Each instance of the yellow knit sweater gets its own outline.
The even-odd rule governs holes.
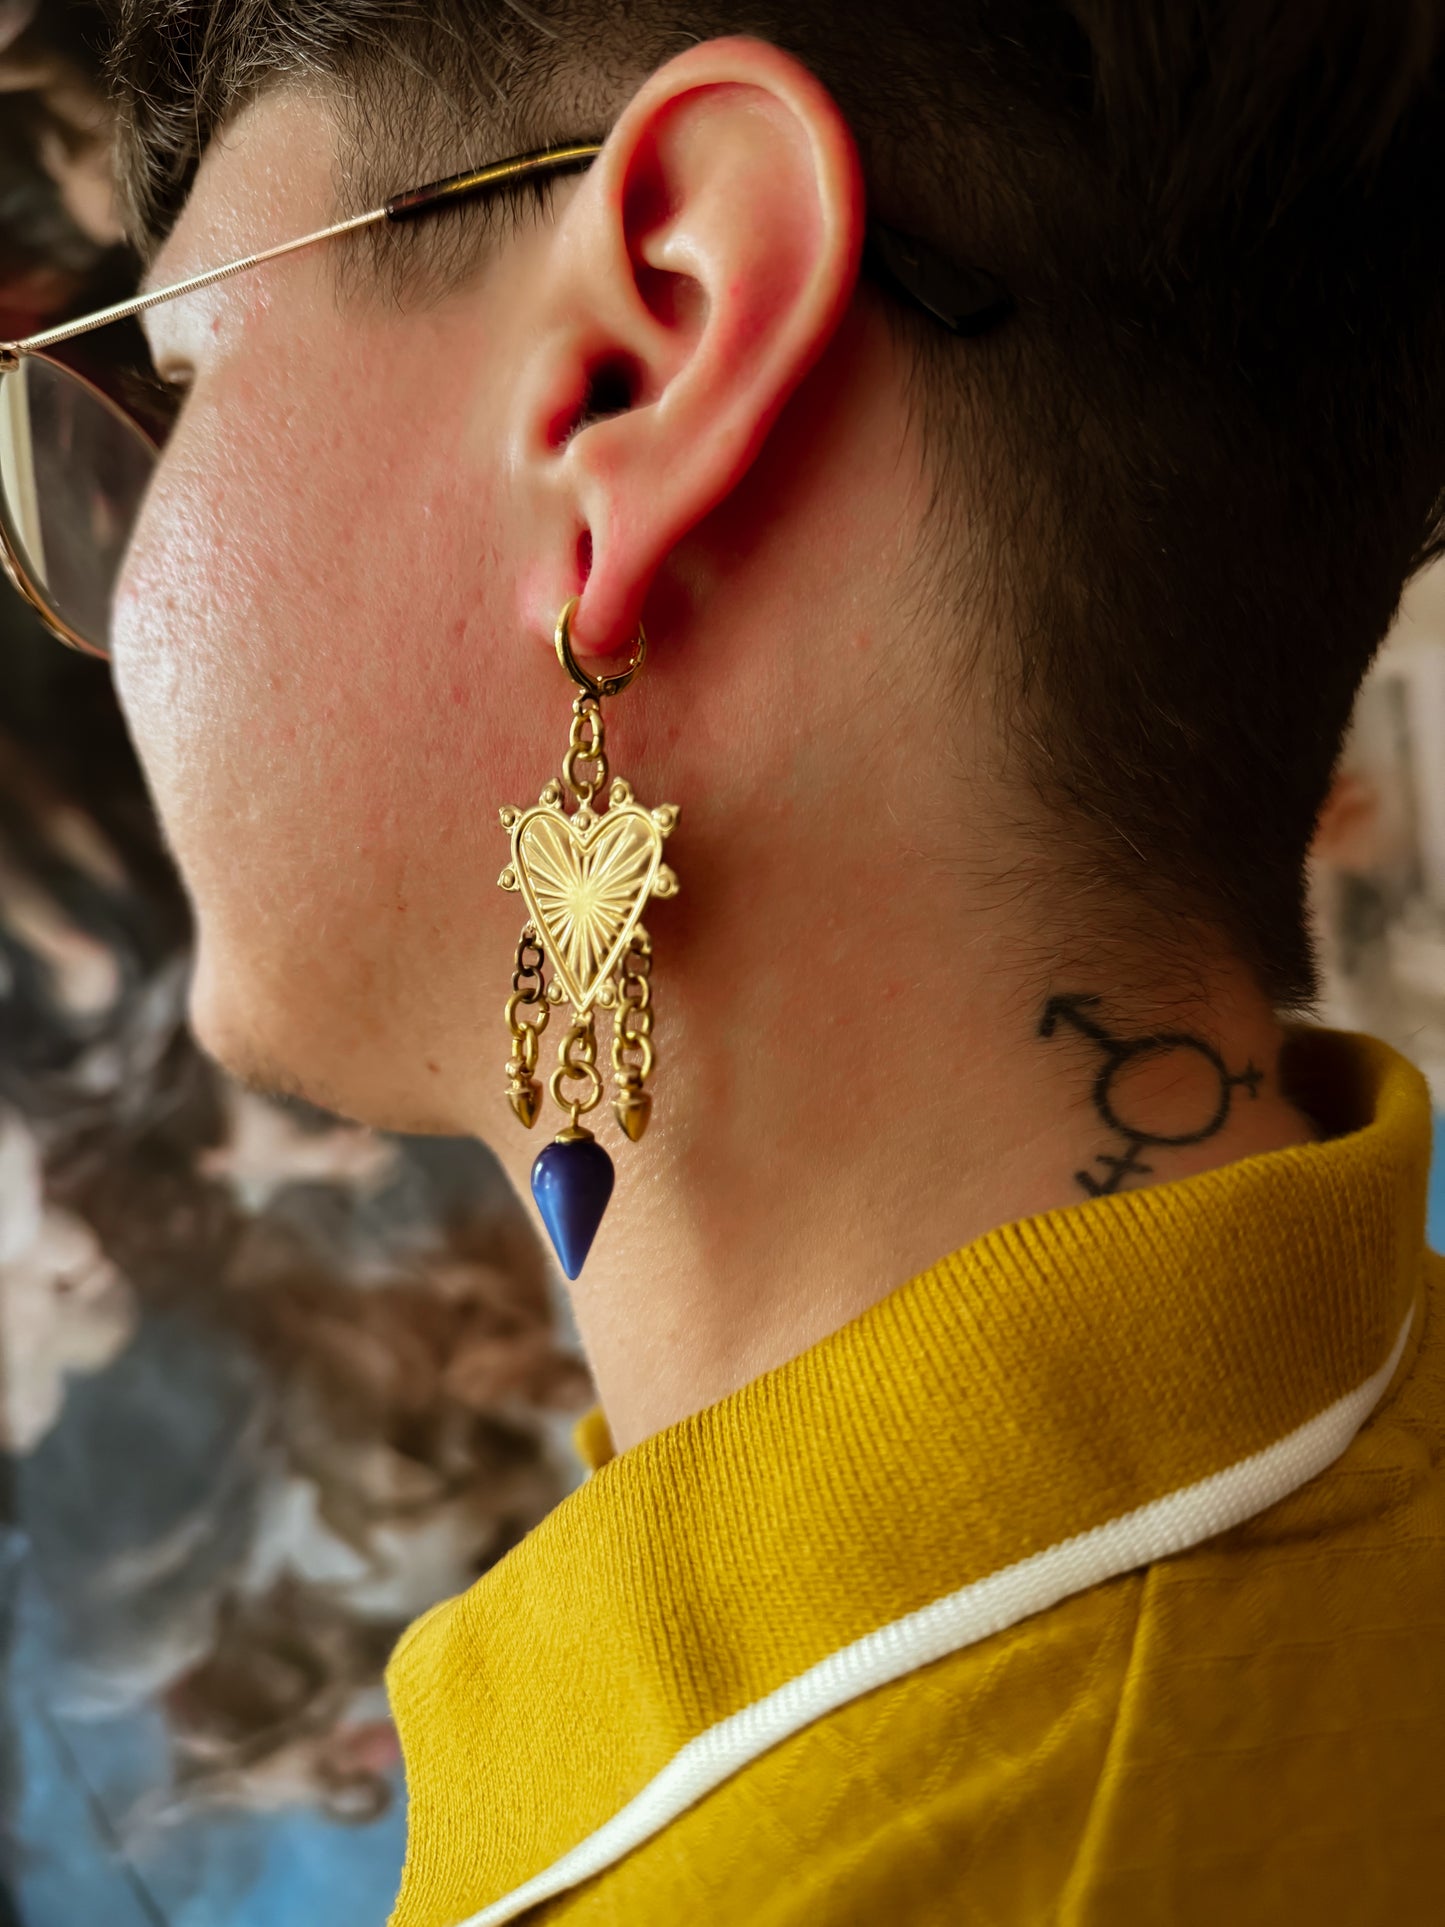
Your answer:
[[[1295,1038],[1304,1105],[1331,1136],[1149,1188],[1091,1199],[998,1228],[893,1291],[858,1319],[714,1405],[613,1457],[599,1412],[578,1427],[593,1475],[469,1592],[424,1617],[401,1642],[388,1677],[408,1764],[412,1832],[395,1927],[483,1927],[518,1918],[570,1927],[882,1927],[966,1922],[969,1927],[1280,1927],[1445,1921],[1445,1263],[1423,1243],[1431,1105],[1421,1076],[1378,1040],[1311,1028]]]

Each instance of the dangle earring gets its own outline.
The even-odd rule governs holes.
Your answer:
[[[613,1160],[580,1119],[600,1105],[604,1088],[597,1061],[596,1009],[613,1012],[614,1115],[628,1140],[638,1142],[649,1124],[652,1098],[645,1085],[653,1067],[650,937],[640,921],[648,900],[676,895],[678,880],[662,859],[663,843],[678,821],[678,806],[642,807],[624,778],[609,780],[601,702],[623,691],[644,666],[647,644],[640,626],[633,661],[616,676],[594,679],[577,665],[571,650],[571,625],[578,597],[563,608],[554,634],[558,661],[577,689],[561,780],[548,781],[535,807],[500,809],[501,826],[511,835],[511,858],[498,879],[501,889],[521,893],[529,917],[519,943],[505,1019],[512,1037],[508,1097],[518,1120],[530,1130],[540,1113],[543,1091],[536,1075],[541,1039],[553,1005],[570,1004],[571,1020],[547,1088],[569,1122],[537,1157],[530,1176],[533,1196],[569,1280],[579,1276],[614,1188]],[[606,789],[606,808],[593,809],[593,798]],[[577,806],[567,814],[566,791]]]

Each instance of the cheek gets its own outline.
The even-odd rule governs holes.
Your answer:
[[[464,465],[461,399],[355,379],[362,357],[328,368],[304,356],[285,385],[267,386],[251,369],[286,365],[260,356],[216,371],[190,400],[146,508],[116,604],[116,681],[163,819],[209,936],[237,942],[281,941],[269,923],[337,924],[425,882],[425,849],[448,842],[475,814],[476,763],[488,754],[495,610],[507,607],[496,547],[485,539],[497,506],[495,479]]]

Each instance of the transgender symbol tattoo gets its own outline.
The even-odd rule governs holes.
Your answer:
[[[1058,995],[1048,999],[1037,1035],[1049,1039],[1064,1020],[1101,1046],[1106,1056],[1095,1078],[1091,1097],[1103,1122],[1125,1140],[1124,1154],[1101,1153],[1096,1160],[1108,1174],[1101,1179],[1082,1169],[1073,1175],[1091,1196],[1117,1192],[1127,1175],[1151,1173],[1154,1168],[1138,1159],[1143,1146],[1174,1148],[1201,1142],[1221,1129],[1231,1110],[1233,1087],[1243,1085],[1253,1100],[1264,1074],[1249,1061],[1243,1073],[1231,1074],[1217,1051],[1207,1041],[1178,1032],[1162,1032],[1131,1040],[1120,1039],[1084,1012],[1101,1001],[1097,995]],[[1137,1067],[1141,1060],[1190,1051],[1205,1059],[1219,1080],[1214,1112],[1199,1128],[1173,1133],[1153,1132],[1119,1114],[1114,1086],[1120,1072]]]

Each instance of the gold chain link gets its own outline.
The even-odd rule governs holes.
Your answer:
[[[596,697],[584,694],[574,701],[569,746],[564,759],[563,776],[581,806],[589,805],[595,794],[606,786],[608,779],[608,764],[605,749],[605,735],[600,703]],[[590,779],[578,776],[578,766],[581,762],[595,765],[595,773]]]
[[[651,992],[652,947],[648,932],[639,924],[634,932],[617,979],[617,1004],[613,1027],[612,1058],[617,1095],[612,1106],[619,1122],[632,1142],[641,1138],[650,1119],[651,1099],[644,1086],[654,1067],[655,1053],[652,1041],[653,1015]]]
[[[653,1020],[650,979],[652,963],[651,941],[645,930],[639,927],[634,933],[619,976],[618,1003],[613,1036],[613,1064],[619,1086],[634,1079],[641,1084],[651,1073],[656,1059],[651,1038]],[[631,1049],[638,1053],[637,1062],[630,1062],[626,1054]]]
[[[562,1109],[570,1112],[572,1128],[576,1129],[581,1115],[593,1109],[600,1103],[603,1091],[602,1080],[597,1068],[597,1045],[593,1013],[590,1009],[580,1018],[574,1012],[574,1021],[559,1050],[559,1063],[550,1080],[550,1089],[554,1102]],[[587,1087],[584,1094],[574,1097],[564,1096],[562,1085],[573,1078],[584,1081]]]
[[[540,1037],[550,1018],[550,1007],[546,1001],[542,972],[546,956],[532,926],[528,924],[518,944],[511,993],[505,1008],[505,1019],[512,1037],[512,1054],[506,1067],[509,1080],[508,1098],[516,1115],[528,1129],[535,1122],[542,1092],[534,1074],[537,1067]],[[537,1015],[531,1021],[521,1014],[524,1009],[536,1009]]]

